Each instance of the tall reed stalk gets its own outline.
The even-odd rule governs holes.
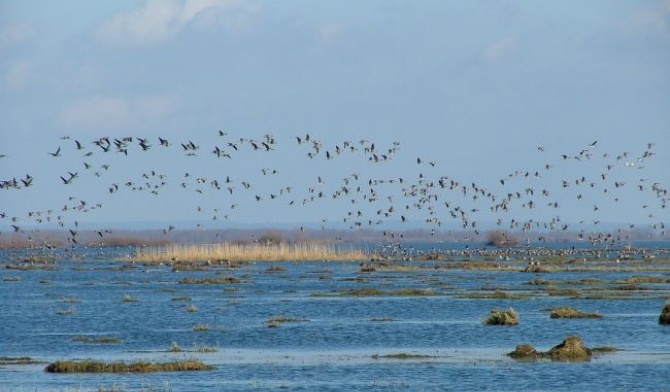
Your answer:
[[[157,247],[137,248],[133,260],[141,262],[189,262],[208,261],[212,262],[221,261],[328,261],[363,260],[368,258],[363,250],[333,244],[313,243],[283,243],[266,245],[257,243],[248,244],[232,243],[221,243],[219,244],[173,244]]]

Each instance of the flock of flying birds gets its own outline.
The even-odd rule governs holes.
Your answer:
[[[547,231],[574,232],[578,240],[612,244],[626,240],[628,231],[636,228],[634,222],[613,232],[594,230],[606,216],[577,223],[563,221],[558,212],[566,195],[582,205],[586,216],[598,216],[602,207],[593,202],[606,200],[637,215],[643,213],[651,236],[667,238],[666,224],[654,212],[665,211],[669,198],[668,191],[662,184],[640,176],[646,161],[655,155],[653,142],[645,145],[640,153],[622,152],[616,155],[600,151],[597,140],[574,152],[548,158],[549,163],[534,169],[515,170],[500,177],[497,183],[484,185],[478,182],[459,180],[443,173],[436,162],[419,157],[410,161],[415,170],[398,170],[395,176],[373,174],[375,170],[364,171],[370,165],[391,165],[400,149],[398,141],[385,146],[368,140],[346,141],[329,146],[309,134],[296,136],[289,144],[300,150],[307,161],[305,167],[314,166],[315,160],[357,159],[342,167],[357,167],[354,171],[335,179],[332,171],[322,175],[302,175],[293,168],[287,177],[281,167],[262,167],[250,177],[248,167],[217,166],[211,162],[188,167],[198,171],[175,174],[159,172],[151,154],[160,149],[187,159],[213,159],[233,162],[242,154],[273,154],[277,161],[264,155],[253,162],[282,162],[278,150],[285,145],[269,134],[259,138],[236,138],[223,131],[212,135],[214,141],[206,146],[191,140],[175,142],[162,137],[156,139],[133,136],[118,138],[104,136],[86,143],[64,136],[53,150],[45,152],[45,158],[55,165],[66,156],[77,157],[77,166],[64,169],[58,180],[58,186],[68,187],[85,180],[87,188],[99,183],[98,195],[101,199],[129,191],[149,193],[156,196],[179,189],[185,193],[178,204],[199,214],[209,214],[206,219],[226,221],[231,217],[242,202],[277,203],[277,208],[307,208],[316,204],[315,211],[343,211],[337,221],[350,229],[377,228],[388,238],[401,239],[404,230],[389,229],[410,222],[429,226],[432,232],[454,226],[465,233],[480,234],[480,222],[492,222],[493,227],[513,231],[538,232],[537,240],[544,241]],[[103,201],[86,201],[71,194],[60,207],[14,214],[0,210],[0,222],[7,220],[15,233],[32,233],[30,240],[36,240],[40,224],[56,224],[69,231],[68,243],[78,244],[78,215],[103,208]],[[0,179],[0,192],[25,191],[40,182],[53,182],[28,174]],[[629,190],[645,193],[645,205],[634,206],[622,199]],[[127,170],[111,175],[118,160],[134,158],[133,166],[138,172],[134,174]],[[560,164],[569,176],[549,184],[543,180]],[[95,230],[101,242],[111,231],[108,227]],[[162,230],[166,236],[176,228],[171,224]],[[338,205],[338,209],[322,204],[326,200]],[[533,153],[547,154],[542,145]],[[595,168],[596,172],[584,173],[581,168]],[[321,218],[324,228],[331,218]],[[185,206],[194,199],[195,206]],[[131,176],[121,181],[119,176]],[[281,182],[288,177],[291,183]],[[191,192],[202,195],[200,199]]]

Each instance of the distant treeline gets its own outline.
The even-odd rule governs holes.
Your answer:
[[[55,248],[75,246],[100,247],[123,247],[156,246],[172,244],[225,243],[262,243],[267,245],[283,243],[366,243],[426,242],[479,243],[500,246],[512,246],[543,242],[573,242],[578,236],[573,232],[551,232],[541,233],[511,232],[499,230],[484,231],[480,233],[455,230],[434,231],[423,229],[413,229],[401,232],[391,232],[382,230],[364,229],[354,231],[346,229],[289,229],[256,228],[252,229],[193,229],[183,230],[175,229],[168,232],[156,229],[138,230],[117,229],[113,230],[83,230],[77,233],[77,242],[73,244],[69,230],[49,230],[25,232],[0,232],[0,248]],[[613,234],[619,243],[625,244],[631,241],[654,240],[670,240],[670,238],[660,238],[651,231],[640,229],[618,230]]]

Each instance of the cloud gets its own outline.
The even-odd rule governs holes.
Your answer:
[[[73,101],[65,105],[59,112],[58,121],[60,125],[79,131],[92,131],[97,132],[101,129],[111,132],[123,131],[134,128],[150,127],[165,121],[174,111],[176,107],[174,100],[170,96],[152,95],[147,95],[129,99],[105,96],[95,96]]]
[[[35,34],[35,28],[30,23],[16,23],[0,28],[0,49],[12,47],[20,44],[32,38]]]
[[[260,6],[252,4],[245,0],[147,0],[143,6],[125,13],[118,14],[101,24],[97,30],[97,37],[103,41],[115,43],[128,43],[136,45],[147,45],[160,44],[173,38],[186,27],[193,24],[210,27],[214,25],[220,25],[234,29],[240,28],[247,25],[251,16],[261,10]]]
[[[488,64],[495,64],[500,62],[503,58],[507,57],[516,45],[516,39],[513,37],[504,37],[492,43],[482,50],[481,57],[484,62]]]

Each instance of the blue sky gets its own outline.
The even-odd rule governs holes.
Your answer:
[[[102,204],[100,208],[63,211],[61,220],[106,224],[139,221],[176,222],[202,220],[218,225],[310,222],[352,225],[351,212],[366,227],[370,221],[399,222],[402,216],[417,225],[434,218],[460,226],[462,220],[449,218],[456,205],[469,212],[468,222],[549,222],[558,217],[567,222],[616,222],[646,225],[668,221],[669,213],[657,191],[670,186],[670,1],[289,1],[193,0],[88,2],[90,1],[0,1],[0,112],[0,182],[33,176],[32,186],[0,191],[0,229],[37,225],[29,212],[52,210],[53,220],[64,206]],[[497,200],[473,199],[474,187],[462,195],[455,189],[439,189],[438,199],[414,209],[418,197],[406,195],[403,185],[436,183],[441,177],[484,190]],[[368,200],[369,182],[356,199],[333,196],[353,173],[366,180],[378,180],[377,199]],[[261,141],[267,133],[277,141],[272,151],[254,151],[248,141],[228,159],[212,155],[214,146],[233,152],[227,144],[240,138]],[[91,142],[105,136],[113,138],[134,137],[127,155],[116,152],[105,153]],[[395,141],[400,145],[390,160],[374,163],[364,147],[392,148]],[[152,170],[167,182],[155,195],[138,189]],[[307,158],[311,145],[298,145],[296,139],[308,133],[323,146],[317,158]],[[331,160],[323,157],[349,140],[358,150]],[[490,207],[518,191],[524,196],[510,200],[507,213],[491,212]],[[179,145],[190,141],[202,147],[192,157]],[[212,186],[230,176],[233,193]],[[141,152],[136,137],[149,138],[152,148]],[[171,147],[160,149],[158,136],[171,140]],[[79,174],[71,184],[62,184],[69,172]],[[320,191],[325,197],[302,203]],[[278,170],[273,176],[263,175],[261,169]],[[112,184],[121,185],[122,191],[109,193]],[[73,140],[81,141],[85,148],[77,151]],[[376,214],[396,206],[389,216]],[[59,146],[61,157],[50,156]]]

